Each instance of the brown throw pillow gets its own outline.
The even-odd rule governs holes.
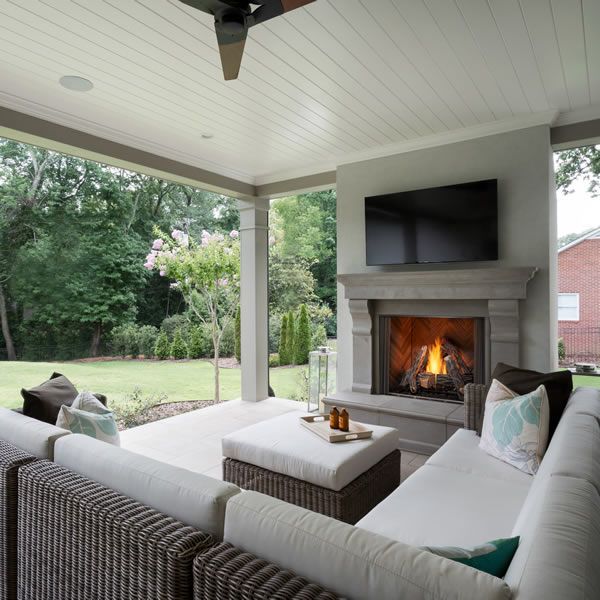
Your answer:
[[[23,407],[23,414],[32,418],[54,425],[56,422],[60,409],[62,405],[70,406],[78,394],[77,390],[69,380],[63,375],[59,373],[53,373],[51,378],[38,386],[28,390],[22,389],[21,394],[24,400]]]
[[[543,373],[535,371],[517,368],[503,363],[498,363],[492,375],[492,380],[496,379],[518,395],[523,395],[533,391],[543,384],[546,389],[549,403],[549,442],[558,424],[573,389],[572,373],[567,370],[548,373]],[[478,433],[481,434],[485,409],[484,405],[478,425]]]

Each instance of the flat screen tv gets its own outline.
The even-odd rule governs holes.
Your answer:
[[[482,261],[498,260],[497,179],[468,183],[365,198],[366,238],[367,265],[385,265]]]

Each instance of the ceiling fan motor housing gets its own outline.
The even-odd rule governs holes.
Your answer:
[[[216,25],[220,30],[223,33],[233,36],[237,36],[243,33],[247,29],[246,14],[242,9],[231,9],[227,9],[214,16]]]

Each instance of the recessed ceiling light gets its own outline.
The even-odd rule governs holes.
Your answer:
[[[59,81],[62,86],[67,89],[72,91],[83,92],[87,92],[93,89],[93,83],[89,80],[79,76],[69,76],[62,76]]]
[[[202,139],[209,140],[213,138],[215,136],[212,134],[203,134],[201,135]]]

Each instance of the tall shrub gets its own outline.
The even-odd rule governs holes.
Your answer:
[[[171,357],[175,359],[183,359],[187,358],[188,354],[188,348],[179,329],[175,334],[175,336],[171,345],[170,352]]]
[[[191,359],[198,359],[203,357],[206,351],[207,341],[205,338],[204,333],[201,327],[196,326],[190,332],[188,344],[188,357]]]
[[[286,349],[286,353],[288,364],[294,364],[295,362],[296,340],[295,319],[293,311],[289,311],[287,319],[287,326]]]
[[[241,363],[241,306],[238,306],[236,313],[235,322],[235,356],[238,362]]]
[[[311,331],[308,310],[306,304],[301,304],[298,323],[298,329],[296,335],[295,362],[299,365],[307,364],[311,347]]]
[[[282,366],[286,365],[290,362],[288,357],[287,350],[288,326],[287,328],[288,320],[287,315],[283,315],[281,322],[281,328],[279,346],[279,355],[280,365]]]
[[[154,356],[156,342],[158,334],[158,330],[155,326],[148,325],[138,327],[137,336],[138,353],[145,356],[146,358],[150,358]]]
[[[167,335],[165,331],[161,331],[158,336],[156,342],[154,353],[157,358],[161,360],[167,360],[170,356],[171,346],[168,339]]]

